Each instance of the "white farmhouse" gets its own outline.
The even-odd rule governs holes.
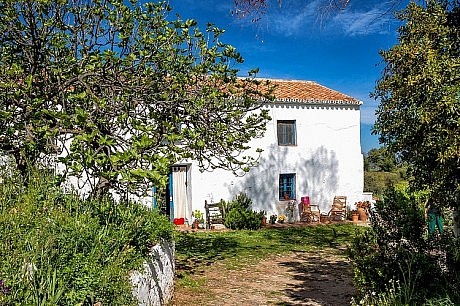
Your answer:
[[[263,149],[258,166],[242,177],[235,177],[231,172],[218,169],[211,172],[200,172],[197,165],[193,162],[174,165],[170,178],[170,201],[169,208],[172,218],[185,218],[190,220],[192,212],[197,209],[203,211],[205,200],[217,203],[220,199],[231,200],[238,194],[244,191],[253,201],[253,209],[265,211],[267,215],[280,213],[279,203],[286,195],[300,203],[301,197],[308,196],[312,204],[318,204],[321,211],[327,213],[331,207],[335,195],[346,196],[348,205],[363,199],[363,159],[360,143],[360,111],[361,101],[311,81],[281,80],[271,80],[277,87],[275,92],[276,100],[263,106],[268,109],[272,120],[268,123],[266,132],[263,138],[251,141],[250,146]]]

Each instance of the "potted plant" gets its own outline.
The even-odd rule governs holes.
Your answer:
[[[267,222],[267,217],[266,219],[265,213],[262,217],[261,222],[261,226],[266,226]]]
[[[351,219],[353,222],[357,222],[359,218],[359,214],[357,210],[352,210],[351,213]]]
[[[281,214],[278,218],[278,223],[284,223],[286,219],[286,216],[283,214]]]
[[[277,219],[277,215],[273,214],[272,214],[269,219],[269,223],[271,224],[275,224],[275,223]]]
[[[294,215],[295,205],[295,201],[290,201],[286,207],[285,211],[286,213],[287,219],[289,223],[293,223],[294,221]]]
[[[368,201],[360,201],[355,203],[359,216],[359,220],[363,221],[367,221],[368,217],[368,211],[370,207],[370,202]]]
[[[195,229],[199,229],[201,225],[204,225],[204,218],[203,214],[200,210],[196,209],[193,213],[192,211],[192,217],[194,217],[194,220],[192,224],[192,228]]]

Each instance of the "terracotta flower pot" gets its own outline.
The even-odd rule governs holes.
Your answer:
[[[363,208],[358,208],[359,218],[360,221],[367,221],[368,218],[366,210]]]
[[[266,226],[267,222],[267,218],[264,216],[263,215],[261,222],[261,226]]]
[[[353,222],[358,222],[359,216],[359,214],[353,214],[351,215],[352,221]]]

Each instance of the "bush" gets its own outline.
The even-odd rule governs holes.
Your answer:
[[[224,206],[228,212],[225,213],[224,225],[228,228],[237,230],[246,229],[254,230],[260,228],[262,219],[265,214],[264,211],[258,212],[251,210],[252,200],[242,193],[238,195],[235,199],[228,204]]]
[[[405,181],[403,177],[402,177],[401,173],[389,172],[374,172],[364,171],[364,190],[366,191],[373,192],[374,194],[379,196],[382,195],[385,190],[390,187],[398,184]]]
[[[349,248],[348,252],[355,269],[355,283],[360,291],[364,304],[375,304],[380,305],[379,301],[385,301],[385,305],[408,305],[422,304],[426,299],[444,297],[459,303],[457,289],[460,284],[459,279],[459,270],[458,245],[448,233],[442,236],[427,237],[421,194],[408,193],[404,188],[397,189],[391,188],[385,192],[383,200],[376,203],[375,212],[371,213],[371,229],[356,237]]]
[[[134,305],[129,278],[129,272],[140,267],[149,252],[149,248],[161,239],[172,239],[173,226],[166,218],[135,203],[118,203],[109,197],[99,202],[82,200],[73,194],[65,194],[55,186],[53,177],[37,176],[25,190],[12,180],[3,182],[0,189],[0,257],[2,261],[0,269],[0,278],[2,285],[8,288],[8,293],[0,293],[0,304],[13,305],[92,305],[97,302],[101,302],[105,305]]]

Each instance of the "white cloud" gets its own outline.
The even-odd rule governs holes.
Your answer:
[[[315,22],[318,15],[319,5],[322,0],[315,0],[308,3],[308,5],[302,6],[299,10],[299,6],[287,7],[289,6],[282,7],[279,11],[275,13],[271,13],[268,19],[270,23],[273,30],[286,36],[291,36],[305,31],[306,27],[311,28]]]
[[[376,34],[385,34],[393,30],[390,28],[393,18],[385,9],[373,8],[367,11],[358,11],[346,10],[333,17],[329,27],[334,28],[340,28],[346,35],[353,36]]]
[[[304,4],[300,4],[298,0],[283,1],[280,7],[271,7],[259,22],[265,22],[268,30],[284,36],[292,36],[307,32],[313,33],[320,30],[324,34],[331,33],[338,34],[342,33],[348,36],[356,36],[376,34],[386,34],[390,32],[394,32],[394,24],[395,20],[393,17],[391,7],[387,2],[380,3],[372,1],[361,3],[359,1],[353,2],[357,5],[349,5],[343,10],[325,7],[325,0],[300,1]]]

